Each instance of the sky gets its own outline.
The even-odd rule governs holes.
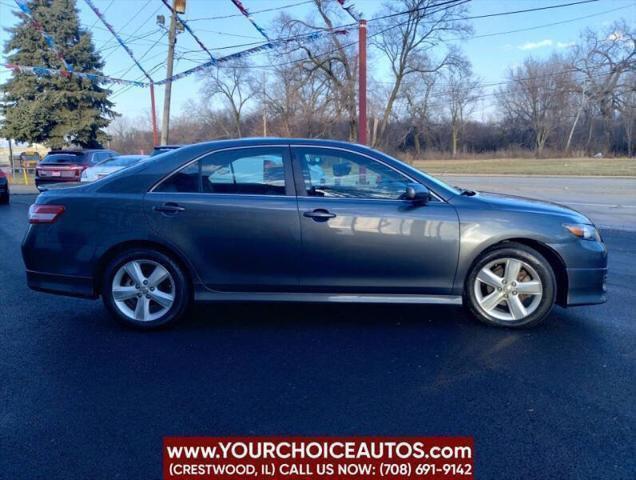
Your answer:
[[[455,41],[472,63],[474,73],[485,83],[503,82],[509,68],[521,64],[528,55],[543,57],[570,48],[584,28],[604,29],[617,20],[624,19],[633,26],[636,21],[636,0],[602,0],[592,3],[542,11],[471,20],[474,30],[472,38]],[[165,79],[165,61],[167,50],[167,32],[156,24],[156,15],[163,15],[168,19],[169,11],[160,0],[93,0],[96,5],[129,46],[144,68],[152,71],[153,80]],[[248,48],[250,43],[263,41],[261,34],[237,9],[230,0],[187,0],[187,11],[183,17],[203,43],[218,57]],[[77,0],[82,26],[92,32],[94,43],[105,61],[104,73],[109,76],[142,81],[143,75],[105,27],[83,0]],[[299,0],[242,0],[243,5],[250,11],[255,22],[265,30],[282,11],[295,18],[306,19],[311,17],[313,8],[310,2]],[[116,111],[131,119],[149,119],[150,97],[148,89],[113,85],[111,99],[115,104]],[[468,15],[474,16],[567,3],[575,0],[474,0],[468,4]],[[210,59],[186,31],[178,35],[174,73],[180,72]],[[189,99],[200,99],[201,79],[194,75],[172,83],[172,115],[180,115]],[[17,17],[11,13],[17,9],[13,0],[0,0],[0,43],[4,44],[8,38],[5,28],[15,25]],[[384,0],[346,0],[368,19],[381,12]],[[385,82],[392,80],[384,67],[374,73],[374,81]],[[163,104],[163,87],[155,89],[157,110],[160,116]],[[256,65],[267,66],[266,56],[256,55],[251,58]],[[0,83],[6,80],[11,73],[5,68],[0,66]],[[486,97],[479,110],[484,117],[490,113]],[[342,10],[341,24],[351,23],[352,19]],[[349,33],[352,42],[357,39],[357,31]],[[373,34],[374,26],[370,21],[368,33]],[[485,89],[486,93],[494,91],[495,86]]]

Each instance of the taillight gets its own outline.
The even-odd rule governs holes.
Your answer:
[[[65,210],[65,206],[55,205],[44,205],[32,204],[29,210],[29,224],[41,224],[54,223]]]
[[[6,175],[0,168],[0,178],[2,178],[6,177]]]

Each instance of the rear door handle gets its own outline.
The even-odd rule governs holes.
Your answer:
[[[332,218],[336,218],[336,214],[332,213],[325,209],[316,209],[312,211],[307,211],[303,213],[303,217],[311,218],[316,221],[326,221]]]
[[[185,208],[178,205],[179,204],[169,202],[162,205],[152,207],[154,211],[166,214],[173,215],[185,211]]]

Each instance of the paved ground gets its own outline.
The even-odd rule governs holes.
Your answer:
[[[174,329],[148,334],[123,329],[109,319],[100,303],[41,294],[27,290],[18,250],[30,197],[17,197],[10,207],[0,207],[0,477],[10,479],[159,479],[163,435],[298,434],[474,435],[476,446],[476,479],[632,479],[636,466],[636,327],[634,313],[636,274],[636,232],[603,231],[610,250],[609,304],[554,311],[549,321],[539,329],[515,332],[481,327],[454,307],[327,305],[220,305],[197,308],[191,317]]]
[[[636,178],[554,177],[482,176],[465,176],[454,175],[439,177],[450,184],[483,191],[512,194],[547,200],[567,205],[586,214],[599,226],[621,229],[636,230]]]

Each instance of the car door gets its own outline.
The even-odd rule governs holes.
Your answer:
[[[377,159],[345,149],[328,147],[292,146],[294,161],[302,237],[302,268],[300,280],[302,288],[309,291],[372,293],[410,293],[443,294],[450,293],[457,263],[459,243],[459,227],[457,214],[453,206],[436,197],[423,205],[400,199],[413,180]]]
[[[153,229],[162,240],[179,249],[190,261],[203,283],[210,289],[221,291],[286,291],[298,288],[298,272],[300,256],[300,227],[288,146],[258,146],[227,149],[211,153],[177,171],[155,187],[146,197],[147,209]]]

